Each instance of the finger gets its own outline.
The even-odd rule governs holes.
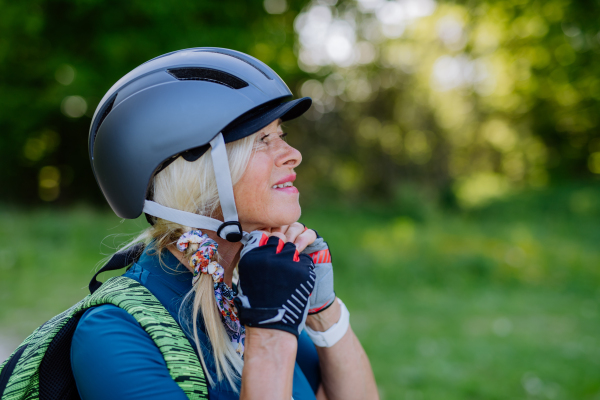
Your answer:
[[[282,252],[286,254],[288,257],[291,253],[293,256],[293,261],[296,262],[300,261],[299,254],[299,253],[294,243],[290,242],[286,242],[284,246],[282,246],[281,251]]]
[[[307,246],[311,244],[316,240],[317,236],[314,230],[310,229],[308,229],[300,234],[297,238],[295,242],[297,248],[299,252],[302,252]]]
[[[279,232],[285,234],[289,227],[289,225],[283,225],[283,226],[271,229],[271,232]]]
[[[300,223],[296,222],[296,223],[291,224],[285,233],[286,237],[287,237],[287,241],[294,243],[295,243],[296,239],[304,230],[304,226]]]
[[[286,242],[286,237],[283,233],[279,232],[271,232],[270,236],[274,236],[279,238],[280,239],[284,242]]]

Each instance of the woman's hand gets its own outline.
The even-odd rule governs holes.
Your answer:
[[[290,242],[286,243],[275,235],[267,236],[263,231],[252,231],[250,237],[242,250],[239,265],[239,274],[238,293],[234,301],[242,324],[251,327],[283,330],[298,337],[304,326],[309,304],[309,298],[314,286],[315,276],[313,263],[309,256],[299,253],[295,246]]]
[[[307,229],[304,225],[298,222],[293,223],[293,224],[271,229],[271,236],[277,236],[285,242],[291,242],[295,244],[298,251],[302,252],[307,246],[311,244],[317,239],[317,235],[315,231],[311,229]]]
[[[317,347],[320,363],[322,384],[317,395],[317,399],[344,400],[364,399],[375,400],[379,398],[374,376],[367,356],[350,326],[343,337],[330,347]],[[341,305],[336,301],[333,282],[333,272],[331,256],[328,244],[313,230],[318,238],[302,251],[313,259],[317,277],[309,305],[309,313],[305,325],[315,331],[327,331],[341,319]]]
[[[304,326],[308,309],[308,299],[314,286],[315,276],[312,260],[306,255],[299,253],[294,244],[285,242],[286,238],[283,233],[277,232],[270,235],[262,231],[253,231],[242,251],[239,266],[238,294],[234,300],[241,323],[246,326],[246,340],[242,376],[241,399],[257,399],[266,400],[291,398],[293,382],[293,375],[297,345],[297,338]]]
[[[367,355],[350,327],[345,335],[333,347],[317,347],[320,363],[322,383],[317,395],[318,399],[340,400],[363,399],[375,400],[379,398],[373,373]],[[333,272],[328,245],[314,230],[308,229],[298,222],[288,226],[283,226],[265,234],[295,243],[298,251],[309,255],[313,259],[317,280],[308,306],[315,311],[323,306],[320,310],[306,318],[306,325],[317,331],[325,331],[340,320],[341,310],[333,290]],[[290,393],[292,384],[289,377],[293,368],[294,359],[278,363],[271,361],[276,357],[269,358],[269,365],[274,365],[272,376],[264,374],[267,369],[251,368],[246,358],[242,380],[258,382],[255,387],[260,387],[266,375],[271,383],[274,377],[288,377],[288,379],[279,378],[280,385],[286,387],[277,393],[281,396],[273,398],[290,398],[280,393]],[[242,393],[252,392],[250,385],[242,383]],[[278,349],[273,351],[279,354],[289,356],[289,352]],[[267,349],[272,349],[270,345],[260,349],[260,354],[265,354]],[[285,334],[279,331],[257,329],[261,331]],[[249,379],[251,373],[257,373],[253,380]],[[282,367],[287,365],[288,370]],[[325,306],[331,304],[330,308]]]
[[[308,254],[313,260],[315,266],[316,280],[315,287],[310,298],[310,306],[309,315],[314,315],[325,309],[331,305],[335,298],[335,294],[333,286],[333,272],[330,251],[327,243],[317,234],[315,230],[306,228],[303,224],[296,222],[293,224],[271,229],[270,236],[276,236],[285,242],[291,242],[295,244],[298,252]],[[338,321],[336,319],[332,324]]]

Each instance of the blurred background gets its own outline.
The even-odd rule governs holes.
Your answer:
[[[352,311],[352,325],[370,357],[382,399],[600,399],[600,48],[599,3],[587,0],[466,0],[322,0],[206,1],[25,0],[0,4],[0,362],[37,326],[85,296],[89,279],[107,255],[146,226],[144,219],[123,222],[110,211],[94,181],[87,153],[87,135],[91,118],[101,97],[121,76],[148,59],[176,49],[204,46],[228,47],[248,53],[271,65],[297,96],[312,96],[315,105],[302,119],[286,124],[290,143],[302,151],[304,161],[297,171],[304,223],[318,230],[331,244],[336,274],[336,291]]]

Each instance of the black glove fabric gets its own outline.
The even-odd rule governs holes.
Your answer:
[[[265,233],[256,230],[250,234],[250,238],[242,251],[238,268],[239,272],[238,294],[234,300],[237,309],[241,324],[251,327],[256,327],[281,330],[294,334],[297,338],[304,327],[308,311],[309,299],[312,292],[316,277],[311,257],[305,254],[299,254],[292,242],[285,243],[275,236],[268,237]]]

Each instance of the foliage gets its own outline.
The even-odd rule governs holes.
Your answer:
[[[158,55],[177,49],[206,46],[232,48],[252,54],[266,61],[292,83],[299,72],[292,49],[293,37],[292,22],[300,6],[296,1],[289,1],[286,13],[272,15],[265,12],[262,1],[243,2],[235,1],[180,1],[176,3],[162,1],[26,0],[18,2],[0,1],[0,146],[0,166],[4,183],[0,189],[0,198],[31,202],[38,200],[68,202],[78,199],[85,199],[98,202],[103,201],[90,170],[87,149],[87,133],[96,105],[108,89],[124,74],[138,65]]]
[[[304,161],[299,178],[307,194],[326,191],[354,198],[392,197],[401,183],[413,182],[469,208],[526,187],[540,187],[567,179],[597,179],[600,175],[600,140],[598,136],[600,88],[599,67],[600,38],[596,22],[598,2],[541,1],[361,0],[270,0],[246,2],[167,1],[29,0],[0,3],[0,166],[3,172],[2,199],[27,202],[52,201],[68,204],[80,199],[102,202],[88,165],[86,134],[96,103],[117,79],[143,61],[175,49],[199,46],[223,46],[247,52],[270,64],[297,94],[312,96],[316,103],[306,117],[291,125],[290,142],[304,153]]]
[[[474,206],[522,187],[542,187],[554,180],[577,177],[589,177],[600,172],[600,139],[598,132],[600,105],[599,55],[600,37],[595,16],[598,11],[598,2],[538,1],[500,1],[366,0],[331,2],[314,0],[296,17],[295,28],[299,37],[299,64],[313,76],[301,86],[302,95],[311,95],[317,102],[309,118],[316,120],[306,128],[311,134],[304,142],[317,143],[306,156],[312,177],[331,176],[331,184],[348,193],[392,193],[397,183],[409,180],[440,189],[451,188],[462,206]]]
[[[352,325],[370,357],[383,399],[503,399],[512,398],[595,399],[600,393],[599,359],[600,295],[598,289],[600,254],[597,244],[600,239],[600,192],[597,187],[573,186],[519,195],[474,211],[443,211],[428,203],[428,194],[415,191],[398,195],[398,202],[362,204],[361,208],[323,204],[305,208],[301,221],[320,232],[331,244],[337,293],[350,308]],[[0,351],[5,354],[39,324],[78,301],[87,293],[87,284],[99,262],[130,236],[147,226],[145,220],[121,221],[108,211],[79,206],[67,211],[0,207],[0,336]]]

